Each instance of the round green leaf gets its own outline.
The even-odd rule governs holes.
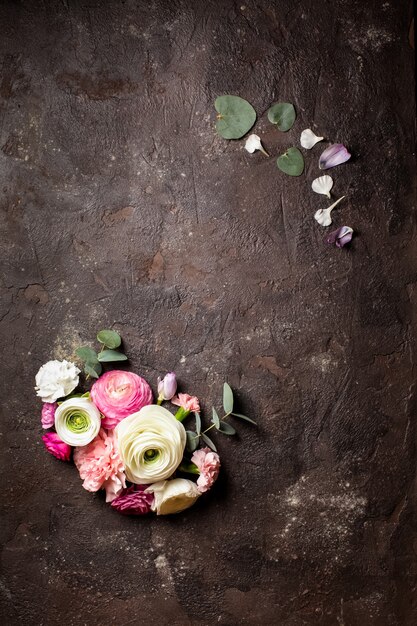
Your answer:
[[[290,103],[276,103],[272,105],[268,112],[268,120],[273,124],[277,125],[278,129],[284,132],[286,132],[291,129],[294,123],[296,118],[296,114],[294,106]]]
[[[94,364],[90,365],[91,364],[86,363],[84,367],[84,372],[88,375],[93,378],[99,378],[100,373],[101,375],[102,368],[101,364],[97,362],[98,363]]]
[[[91,364],[97,362],[97,355],[95,351],[91,348],[87,346],[82,346],[84,347],[80,347],[75,350],[76,354],[82,361],[87,362]]]
[[[120,335],[116,332],[112,330],[101,330],[97,335],[98,341],[103,344],[107,347],[111,349],[118,348],[121,344],[121,339]]]
[[[291,176],[300,176],[304,169],[304,159],[302,154],[299,149],[294,147],[289,147],[286,152],[277,159],[277,165],[280,170],[287,174]]]
[[[101,362],[105,362],[126,361],[128,357],[124,354],[120,352],[113,350],[104,350],[98,354],[98,360]]]
[[[252,127],[256,120],[256,112],[250,103],[243,99],[237,96],[227,95],[216,98],[214,106],[218,113],[216,125],[217,132],[225,139],[238,139],[245,135]]]

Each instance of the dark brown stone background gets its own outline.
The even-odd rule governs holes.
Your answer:
[[[196,0],[101,2],[90,0],[1,1],[1,64],[2,290],[1,313],[3,366],[2,385],[2,623],[8,625],[254,625],[392,626],[417,624],[416,455],[416,296],[414,55],[409,40],[412,3],[389,0]],[[241,424],[238,440],[216,437],[224,467],[218,487],[191,510],[172,518],[125,519],[82,488],[76,469],[47,455],[40,439],[40,403],[33,393],[34,373],[48,358],[72,357],[75,346],[91,341],[100,327],[119,329],[133,368],[155,384],[157,375],[174,368],[186,390],[199,395],[207,411],[219,400],[224,379],[234,387],[242,410],[259,420],[259,430]],[[332,171],[335,196],[349,196],[334,212],[335,225],[350,224],[359,233],[349,251],[333,249],[323,243],[324,230],[313,221],[313,213],[328,202],[310,190],[322,144],[306,154],[306,174],[294,180],[278,172],[274,158],[297,140],[306,126],[350,147],[353,161]],[[246,154],[242,142],[224,141],[214,133],[214,98],[223,93],[238,94],[253,103],[260,117],[256,126],[272,158]],[[299,114],[294,128],[286,135],[274,129],[265,118],[269,105],[276,100],[293,101]]]

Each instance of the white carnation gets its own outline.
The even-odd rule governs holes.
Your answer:
[[[36,383],[35,389],[43,402],[53,403],[58,399],[69,395],[77,386],[79,382],[79,375],[80,371],[73,362],[54,360],[48,362],[41,367],[36,375],[35,381]]]

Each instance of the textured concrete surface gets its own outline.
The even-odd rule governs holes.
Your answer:
[[[404,626],[417,624],[416,573],[416,349],[415,124],[413,53],[409,41],[411,2],[372,0],[253,0],[55,1],[1,1],[1,255],[3,268],[1,308],[2,350],[2,623],[8,625],[234,625]],[[241,425],[239,440],[216,437],[225,467],[218,487],[196,507],[172,519],[130,519],[111,511],[102,498],[83,491],[75,468],[49,457],[40,443],[39,403],[32,392],[34,372],[50,357],[71,357],[76,346],[91,340],[98,328],[112,326],[121,331],[133,368],[155,384],[157,374],[173,369],[208,408],[219,399],[223,380],[234,386],[241,408],[259,421],[259,430]],[[327,200],[310,192],[321,147],[306,155],[306,174],[295,180],[278,172],[274,158],[246,154],[240,142],[226,142],[215,134],[213,100],[226,92],[247,98],[259,113],[258,132],[273,157],[297,140],[307,126],[349,146],[355,158],[333,172],[336,196],[347,194],[349,199],[334,212],[335,225],[350,224],[360,233],[349,250],[335,250],[323,244],[323,231],[311,217]],[[269,126],[265,112],[275,100],[293,101],[299,114],[295,127],[286,135]]]

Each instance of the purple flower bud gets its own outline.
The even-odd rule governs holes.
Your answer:
[[[171,400],[175,394],[177,389],[177,384],[175,372],[171,372],[167,373],[163,379],[158,378],[158,400]]]
[[[351,155],[343,144],[333,144],[326,148],[320,157],[319,162],[319,167],[322,171],[333,167],[343,163],[350,159]]]
[[[326,240],[328,244],[335,244],[338,248],[342,248],[352,240],[353,233],[353,229],[348,226],[343,226],[338,229],[334,231],[329,234]]]

